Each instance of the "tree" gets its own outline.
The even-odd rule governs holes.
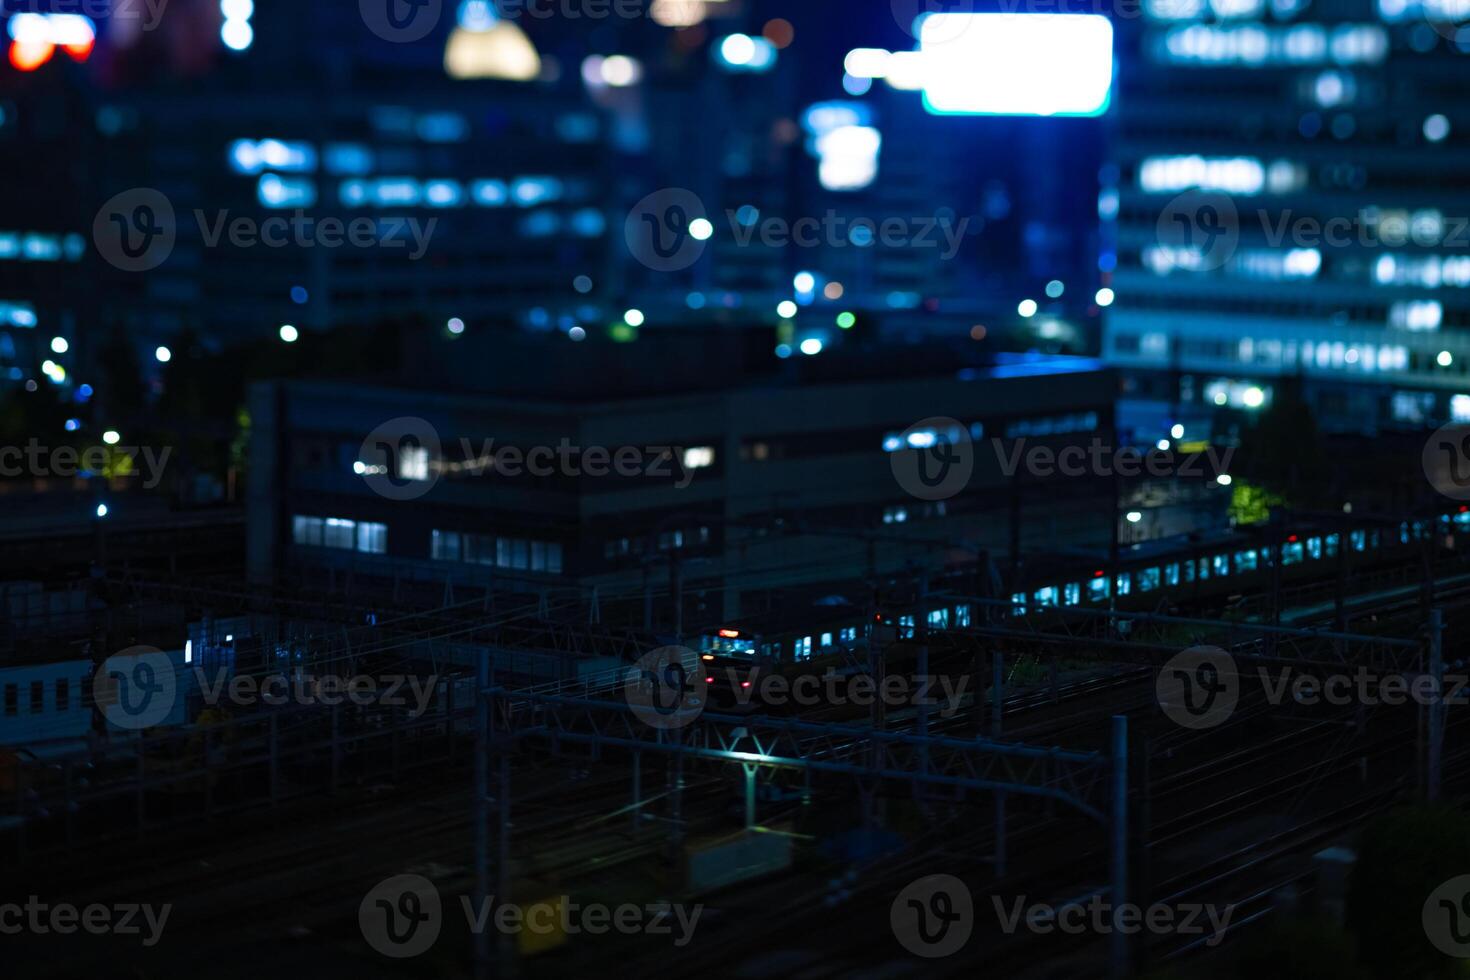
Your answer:
[[[1441,807],[1414,807],[1395,810],[1372,823],[1363,832],[1358,859],[1349,878],[1346,906],[1346,925],[1357,939],[1363,962],[1380,978],[1414,978],[1464,976],[1462,960],[1453,960],[1437,950],[1427,937],[1422,916],[1425,902],[1439,885],[1456,876],[1470,874],[1470,818],[1457,810]]]

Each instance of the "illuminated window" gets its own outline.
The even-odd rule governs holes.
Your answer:
[[[699,447],[692,447],[684,450],[682,458],[683,465],[687,470],[707,468],[713,465],[715,460],[715,451],[713,447],[703,446]]]

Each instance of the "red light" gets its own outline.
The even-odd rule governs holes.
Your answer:
[[[1106,572],[1103,570],[1096,570],[1093,574],[1093,578],[1100,578],[1104,576]]]
[[[1464,513],[1470,510],[1470,505],[1461,505],[1458,509],[1458,513]]]
[[[1288,536],[1287,541],[1289,543],[1294,543],[1298,541],[1298,536],[1294,534]]]
[[[747,680],[741,683],[741,688],[748,688],[751,686],[751,682]]]
[[[740,631],[733,629],[723,628],[718,631],[718,635],[723,638],[738,638],[740,635]]]
[[[55,49],[55,45],[45,41],[12,41],[9,53],[9,60],[16,69],[25,72],[34,71],[51,59]]]
[[[706,677],[705,680],[707,684],[714,684],[714,677]]]
[[[80,62],[86,61],[89,57],[93,50],[94,45],[94,41],[90,39],[82,42],[65,44],[63,47],[73,60]]]

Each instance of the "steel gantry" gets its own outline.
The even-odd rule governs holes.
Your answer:
[[[745,777],[747,827],[754,823],[754,775],[761,768],[852,779],[866,800],[877,782],[948,789],[958,799],[969,793],[1011,794],[1062,803],[1108,827],[1111,895],[1116,909],[1126,904],[1128,820],[1127,717],[1114,716],[1110,752],[1077,751],[984,739],[970,739],[882,730],[874,727],[806,722],[794,719],[728,715],[705,711],[679,728],[651,726],[623,699],[597,700],[514,690],[495,684],[486,658],[481,658],[476,716],[478,750],[475,771],[476,902],[490,894],[492,803],[495,814],[497,892],[503,902],[508,894],[511,792],[509,761],[514,751],[532,742],[556,748],[566,743],[629,753],[635,810],[641,803],[641,759],[644,752],[668,757],[673,771],[668,796],[675,840],[680,840],[683,769],[685,761],[742,767]],[[491,957],[488,936],[477,936],[477,976],[489,976]],[[1120,977],[1126,972],[1126,947],[1119,941],[1111,951],[1113,974]],[[497,764],[498,777],[492,790],[491,760]]]

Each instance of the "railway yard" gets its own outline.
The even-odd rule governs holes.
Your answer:
[[[417,718],[400,707],[293,705],[117,738],[72,759],[35,761],[13,772],[13,807],[4,825],[11,893],[82,906],[168,908],[160,940],[79,932],[62,945],[35,931],[13,941],[35,976],[245,976],[304,963],[325,976],[579,975],[615,963],[636,976],[689,966],[728,976],[958,975],[982,968],[1016,976],[1109,976],[1232,955],[1233,940],[1282,910],[1331,902],[1320,859],[1376,813],[1426,794],[1458,799],[1470,761],[1460,712],[1366,696],[1392,675],[1454,674],[1459,655],[1434,637],[1463,635],[1470,607],[1453,587],[1429,600],[1419,588],[1382,588],[1383,568],[1338,604],[1288,596],[1274,624],[1197,615],[1183,602],[1161,612],[1036,607],[927,589],[900,614],[878,608],[862,642],[793,664],[667,646],[632,629],[557,627],[544,600],[487,611],[483,601],[385,613],[322,644],[327,664],[350,648],[359,672],[404,668],[407,640],[491,639],[492,649],[566,649],[569,635],[619,650],[622,667],[533,684],[495,662],[438,664],[433,699]],[[915,951],[894,911],[939,874],[962,887],[968,910],[917,902],[963,923],[963,942],[942,958]],[[405,876],[433,891],[433,905],[384,903],[382,911],[433,917],[434,941],[415,955],[395,955],[372,925],[378,889]],[[1224,715],[1197,723],[1168,690],[1173,675],[1213,681],[1232,701]],[[661,682],[671,648],[683,650],[689,701],[660,716],[637,693]],[[1167,926],[1117,935],[1110,897],[1121,886],[1127,903],[1172,916]],[[1356,675],[1358,698],[1311,697],[1330,675]],[[772,700],[771,691],[800,692],[802,674],[825,681],[817,698]],[[866,680],[906,698],[860,697]],[[1214,674],[1177,661],[1205,650]],[[527,916],[519,925],[493,916],[506,905]],[[767,923],[757,937],[741,925],[756,915]],[[1061,929],[1034,909],[1062,910]]]

